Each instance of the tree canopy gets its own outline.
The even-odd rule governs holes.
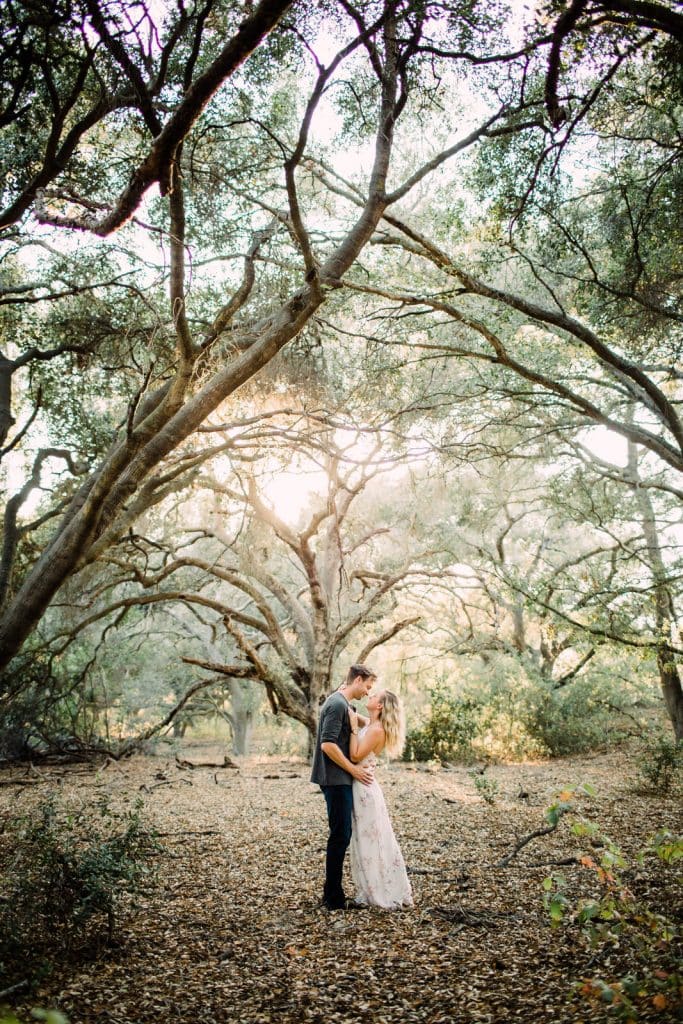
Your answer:
[[[550,1],[531,11],[511,2],[404,0],[172,3],[8,0],[0,13],[0,160],[3,184],[0,220],[0,469],[6,494],[0,562],[2,713],[53,680],[76,637],[83,646],[67,672],[84,693],[106,647],[138,617],[164,630],[162,603],[188,623],[199,606],[201,619],[179,660],[188,687],[205,678],[252,679],[265,686],[273,706],[314,728],[318,702],[343,660],[401,638],[440,658],[446,649],[470,660],[507,650],[556,689],[597,668],[605,650],[637,652],[660,686],[677,739],[683,737],[680,624],[683,424],[680,419],[683,19],[674,3]],[[324,482],[294,523],[259,491],[259,477],[315,462]],[[601,439],[621,454],[601,454]]]

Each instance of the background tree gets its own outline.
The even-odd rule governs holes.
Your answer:
[[[206,433],[210,447],[203,454],[203,472],[184,500],[177,500],[143,534],[134,533],[108,557],[109,569],[103,583],[101,570],[71,606],[72,624],[50,642],[50,649],[62,656],[86,627],[95,628],[101,645],[105,635],[125,627],[123,618],[133,613],[145,632],[159,637],[159,606],[169,606],[172,619],[184,608],[182,634],[200,641],[200,649],[182,644],[175,653],[187,663],[234,681],[250,679],[264,685],[272,710],[301,721],[314,737],[319,704],[343,676],[348,662],[370,658],[374,650],[420,619],[418,613],[404,614],[397,593],[417,584],[439,552],[414,550],[415,540],[402,534],[401,504],[386,501],[386,474],[395,475],[403,454],[376,428],[371,448],[363,429],[328,414],[273,414],[239,433],[219,425]],[[314,470],[321,493],[311,492],[309,501],[285,515],[267,497],[267,480],[289,465],[294,454],[302,481]],[[84,617],[78,610],[90,605],[94,609]],[[400,485],[389,477],[390,490]]]

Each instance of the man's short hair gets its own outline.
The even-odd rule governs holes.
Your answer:
[[[351,665],[346,678],[346,685],[349,685],[355,678],[359,676],[364,679],[372,678],[376,678],[376,674],[368,667],[359,663]]]

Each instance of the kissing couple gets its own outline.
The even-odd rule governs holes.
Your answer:
[[[402,751],[405,733],[402,707],[398,697],[392,691],[376,687],[376,675],[366,665],[354,664],[349,670],[344,684],[327,698],[321,709],[311,776],[311,781],[320,786],[326,801],[329,826],[322,905],[330,911],[363,906],[396,909],[413,905],[412,892],[403,857],[395,837],[382,791],[374,776],[378,756],[382,751],[397,757]],[[344,859],[350,844],[351,874],[355,889],[355,899],[347,900],[343,888],[342,879]],[[367,717],[358,714],[350,702],[367,698]]]

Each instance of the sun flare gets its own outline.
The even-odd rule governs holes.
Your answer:
[[[293,468],[273,473],[262,479],[260,486],[261,492],[265,500],[273,509],[281,519],[291,526],[297,526],[302,522],[308,509],[326,492],[328,484],[328,475],[321,470],[305,470]]]

